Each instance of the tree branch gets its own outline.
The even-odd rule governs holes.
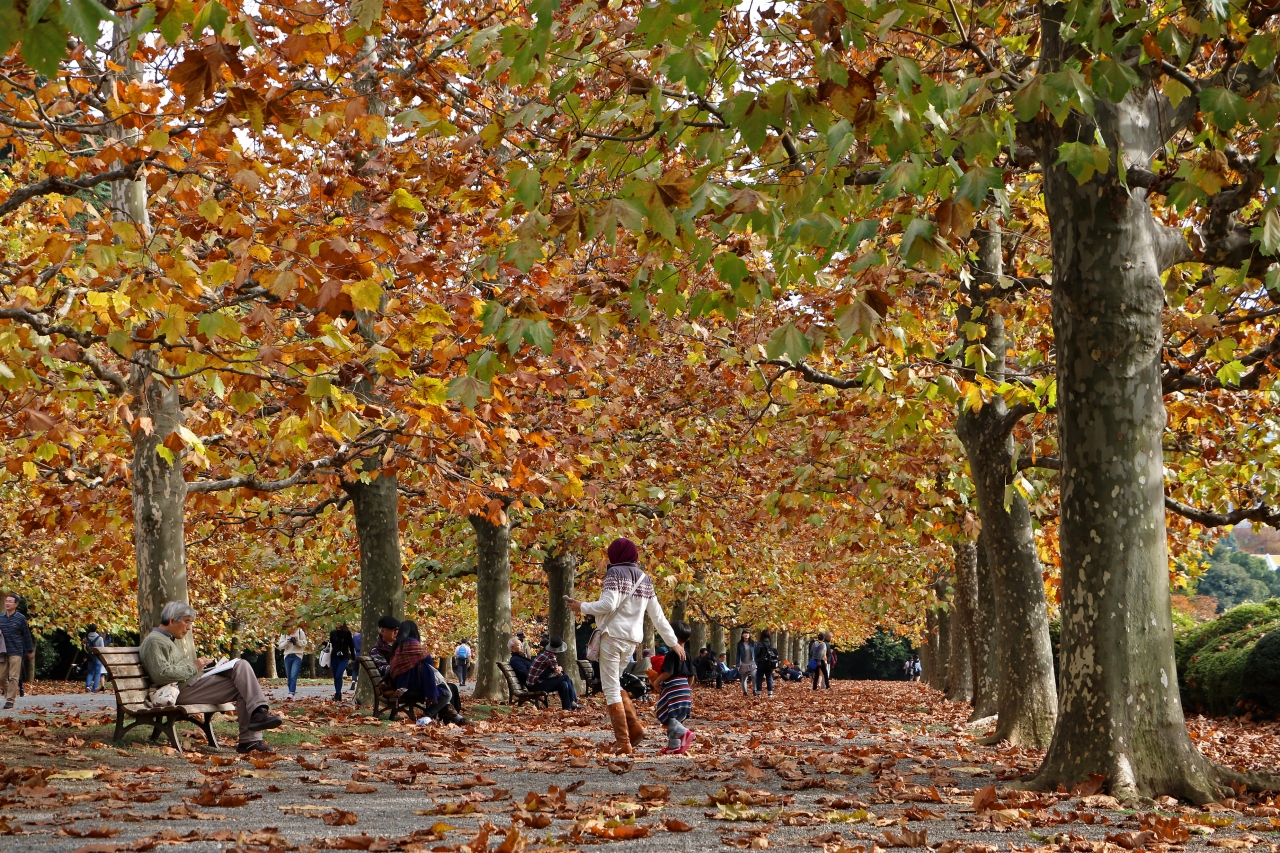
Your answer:
[[[160,153],[154,152],[143,159],[134,161],[118,168],[87,177],[70,180],[52,176],[14,191],[0,207],[0,219],[16,210],[28,201],[37,197],[56,193],[69,196],[96,186],[102,183],[126,179],[133,180],[140,169]]]
[[[1280,511],[1260,501],[1249,507],[1237,509],[1227,513],[1218,513],[1200,509],[1165,496],[1166,510],[1208,527],[1217,527],[1232,526],[1244,521],[1260,522],[1275,527],[1280,527]]]
[[[816,369],[804,362],[794,363],[784,360],[776,359],[763,362],[763,363],[783,368],[785,372],[797,372],[807,381],[813,384],[825,385],[839,389],[849,389],[861,387],[861,383],[855,378],[838,377]]]
[[[256,475],[243,475],[217,480],[192,481],[187,484],[188,493],[207,493],[242,488],[260,492],[277,492],[298,484],[318,469],[344,465],[353,455],[351,449],[344,444],[337,453],[315,460],[302,463],[296,471],[288,477],[276,480],[263,481],[258,479]]]

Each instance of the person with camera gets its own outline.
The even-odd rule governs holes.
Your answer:
[[[288,700],[296,699],[297,684],[304,655],[308,653],[308,638],[300,623],[294,619],[286,624],[287,633],[281,635],[277,642],[277,647],[283,654],[288,687]]]

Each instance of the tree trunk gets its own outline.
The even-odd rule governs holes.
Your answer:
[[[265,658],[265,679],[276,679],[278,675],[276,660],[276,648],[273,642],[268,641],[264,654]]]
[[[317,660],[315,654],[310,654],[306,656],[307,658],[307,664],[308,676],[313,679],[317,678]]]
[[[478,628],[474,699],[501,700],[505,697],[505,681],[496,665],[500,661],[505,660],[507,644],[512,634],[509,549],[510,545],[510,527],[504,515],[502,524],[493,524],[483,516],[471,515],[469,520],[476,534],[477,550],[477,618]]]
[[[952,615],[951,611],[938,608],[937,613],[937,630],[938,642],[934,658],[934,680],[930,685],[945,694],[950,689],[951,641]]]
[[[576,642],[574,613],[566,606],[566,599],[574,596],[577,561],[573,554],[565,552],[553,552],[545,557],[543,567],[548,579],[548,630],[550,634],[559,636],[568,647],[567,651],[558,656],[562,669],[573,681],[577,690],[581,693],[584,689],[577,665],[578,656]]]
[[[708,645],[708,639],[707,624],[703,622],[692,622],[691,629],[690,650],[696,655],[700,649]]]
[[[968,455],[997,606],[997,646],[1000,670],[999,721],[993,740],[1007,740],[1014,745],[1044,748],[1051,738],[1058,708],[1042,570],[1035,547],[1032,519],[1027,502],[1017,490],[1006,490],[1007,479],[1014,467],[1015,449],[1008,409],[999,395],[978,409],[960,411],[956,429]],[[984,303],[977,304],[986,308],[978,319],[986,326],[984,344],[995,355],[986,373],[995,382],[1003,381],[1007,351],[1002,315]],[[1000,233],[996,227],[975,232],[980,252],[974,279],[980,283],[997,279],[1002,274]]]
[[[710,625],[710,637],[709,642],[713,652],[718,657],[718,655],[726,652],[726,648],[725,629],[723,625],[717,622],[712,622]]]
[[[368,484],[357,479],[342,486],[351,497],[360,555],[361,613],[362,653],[370,653],[379,636],[378,619],[388,614],[402,621],[405,617],[405,595],[399,536],[397,478],[379,473]],[[365,672],[360,672],[355,702],[361,704],[373,702],[372,686]]]
[[[669,621],[673,623],[677,621],[685,621],[687,610],[687,592],[680,592],[677,596],[671,607]]]
[[[1052,742],[1035,782],[1038,787],[1068,786],[1095,773],[1107,777],[1110,793],[1122,799],[1169,795],[1200,804],[1220,798],[1218,770],[1193,746],[1186,729],[1175,668],[1166,543],[1162,435],[1166,425],[1161,382],[1163,270],[1171,261],[1170,241],[1184,240],[1179,229],[1167,229],[1152,217],[1145,190],[1121,187],[1114,160],[1109,171],[1080,184],[1061,166],[1044,168],[1044,198],[1051,227],[1053,255],[1053,321],[1057,355],[1062,567],[1061,706]],[[1120,151],[1128,166],[1143,165],[1162,148],[1164,135],[1157,117],[1168,113],[1164,97],[1144,86],[1129,93],[1120,105],[1096,98],[1096,121],[1073,115],[1062,129],[1046,128],[1041,163],[1063,140],[1094,137],[1095,127],[1112,152]],[[1052,70],[1069,49],[1059,37],[1055,11],[1043,11],[1046,55]]]
[[[174,451],[164,446],[165,439],[175,432],[183,419],[177,388],[164,386],[153,372],[157,364],[156,353],[149,351],[135,353],[130,378],[133,400],[134,429],[132,437],[131,493],[135,524],[134,535],[140,637],[144,637],[159,624],[162,609],[168,601],[189,602],[185,563],[184,508],[187,486],[182,474],[181,447]],[[195,657],[194,639],[189,633],[183,644],[191,658]]]
[[[655,638],[656,626],[646,613],[643,620],[643,624],[644,638],[638,651],[648,650],[652,653],[656,650]]]
[[[775,638],[775,644],[779,653],[780,660],[790,660],[788,655],[790,640],[790,633],[785,630],[779,630]]]
[[[999,660],[996,645],[996,607],[993,587],[985,543],[985,534],[980,534],[975,550],[975,565],[977,596],[977,605],[974,617],[976,645],[972,650],[977,661],[975,666],[974,709],[970,719],[977,720],[995,715],[998,711]]]
[[[952,668],[954,682],[951,686],[949,698],[955,701],[971,701],[975,698],[977,681],[981,678],[980,670],[983,662],[975,651],[979,646],[975,618],[977,591],[976,545],[968,540],[954,545],[955,559],[953,603],[954,617]],[[955,666],[963,666],[967,670],[963,673],[957,673]],[[958,638],[960,647],[955,649]]]
[[[947,699],[956,702],[969,702],[972,697],[972,675],[969,645],[959,610],[953,603],[953,609],[946,615],[949,626],[948,671]]]
[[[922,682],[932,687],[937,687],[937,660],[939,656],[939,615],[937,610],[930,608],[926,614],[926,625],[925,636],[921,644],[920,655],[922,666]]]

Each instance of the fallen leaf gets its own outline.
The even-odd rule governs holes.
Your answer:
[[[349,826],[354,825],[358,822],[358,817],[356,813],[335,808],[331,811],[325,813],[320,816],[324,823],[331,826]]]

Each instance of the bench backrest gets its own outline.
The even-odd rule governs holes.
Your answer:
[[[358,660],[362,669],[368,676],[375,687],[381,684],[382,678],[381,674],[370,656],[366,655],[360,655]]]
[[[509,689],[513,698],[518,695],[527,692],[525,688],[520,682],[516,673],[509,663],[499,661],[497,665],[499,669],[503,674],[507,681]]]
[[[108,646],[97,647],[92,650],[102,663],[111,680],[119,704],[127,706],[142,705],[147,702],[149,690],[153,685],[140,660],[139,647],[124,647]]]
[[[579,659],[577,662],[580,674],[583,679],[589,683],[596,679],[595,668],[591,660]]]

